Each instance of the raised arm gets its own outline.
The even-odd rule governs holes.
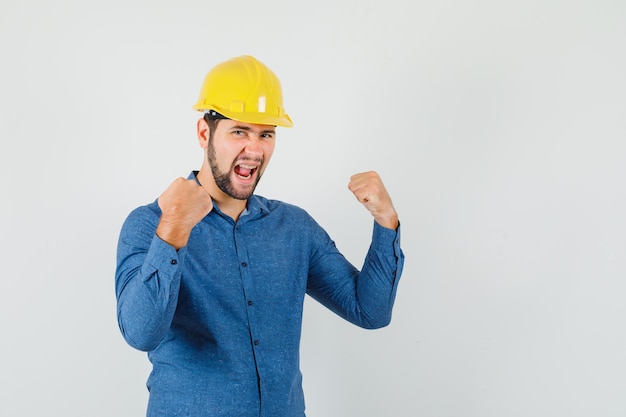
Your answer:
[[[316,250],[312,258],[309,278],[308,293],[330,309],[347,320],[361,327],[368,328],[380,328],[390,323],[398,283],[403,268],[404,256],[400,247],[400,232],[398,216],[392,204],[389,196],[378,174],[373,171],[352,176],[349,187],[356,197],[374,217],[375,221],[371,244],[361,270],[358,270],[347,261],[335,246],[334,242],[322,231],[318,232]]]
[[[207,193],[193,180],[179,178],[170,185],[155,204],[137,209],[130,214],[123,226],[118,243],[116,275],[116,287],[118,324],[124,337],[130,345],[140,350],[149,351],[155,349],[169,330],[176,308],[181,277],[181,261],[191,230],[212,208],[211,200]]]

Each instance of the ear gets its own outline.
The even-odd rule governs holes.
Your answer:
[[[200,147],[204,149],[208,147],[209,136],[210,130],[209,132],[209,127],[207,123],[204,118],[200,118],[197,123],[197,136]]]

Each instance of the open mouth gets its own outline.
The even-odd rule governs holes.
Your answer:
[[[234,171],[237,176],[238,177],[244,180],[247,180],[251,178],[258,169],[258,165],[239,164],[235,166]]]

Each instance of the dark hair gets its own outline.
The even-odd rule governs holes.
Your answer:
[[[205,113],[203,117],[207,124],[209,128],[209,141],[211,141],[213,137],[215,131],[220,120],[224,119],[228,119],[226,117],[214,111],[210,111],[210,112]]]

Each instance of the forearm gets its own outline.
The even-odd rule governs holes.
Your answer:
[[[126,341],[135,348],[144,351],[150,351],[157,347],[166,334],[170,327],[176,307],[178,298],[178,288],[181,279],[172,279],[172,277],[164,277],[156,271],[150,275],[146,276],[140,272],[128,282],[118,299],[118,307],[117,311],[119,327]]]
[[[369,327],[376,328],[385,326],[390,323],[398,282],[402,272],[404,257],[400,247],[400,241],[399,230],[397,231],[375,225],[371,244],[356,283],[356,291],[360,314]]]
[[[116,286],[118,323],[123,336],[130,345],[140,350],[149,351],[158,346],[170,327],[178,300],[181,276],[179,260],[184,256],[173,247],[154,234],[154,229],[144,223],[136,224],[131,220],[123,230],[118,247],[118,259],[116,271]]]
[[[324,255],[316,256],[309,272],[308,293],[334,312],[357,326],[370,329],[384,327],[390,322],[397,286],[402,270],[404,257],[400,248],[400,229],[392,230],[375,223],[372,242],[361,271],[359,271],[342,256],[331,241],[318,252]]]

